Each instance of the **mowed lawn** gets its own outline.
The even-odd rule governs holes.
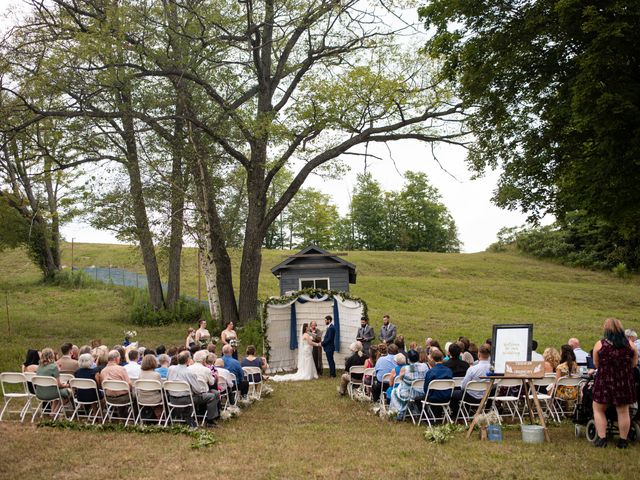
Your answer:
[[[358,478],[560,478],[636,478],[640,467],[639,446],[623,451],[593,449],[584,438],[575,439],[572,425],[551,428],[551,445],[523,445],[518,430],[506,430],[504,443],[494,444],[457,436],[445,445],[432,445],[423,439],[424,428],[384,420],[371,414],[367,405],[336,396],[336,382],[325,378],[317,382],[275,385],[272,396],[243,410],[242,416],[225,422],[215,431],[219,443],[207,449],[192,450],[187,436],[70,432],[6,422],[0,423],[0,478],[87,478],[108,475],[112,478]],[[367,300],[376,331],[387,312],[407,339],[422,342],[427,335],[445,342],[463,334],[478,343],[490,336],[492,323],[531,322],[541,346],[559,346],[575,334],[588,350],[599,337],[602,321],[608,316],[618,316],[626,326],[640,328],[640,283],[637,278],[622,281],[607,273],[562,267],[513,254],[482,253],[467,255],[382,252],[350,252],[346,259],[358,266],[358,282],[351,291]],[[97,337],[110,346],[122,340],[122,330],[134,328],[142,345],[175,344],[183,342],[185,324],[159,328],[142,328],[129,324],[128,296],[113,287],[71,290],[39,284],[39,275],[22,251],[0,253],[0,371],[17,370],[27,348],[57,347],[67,339],[82,345]],[[112,265],[143,272],[136,250],[128,246],[75,245],[75,266]],[[261,296],[277,295],[277,281],[268,270],[282,260],[287,252],[265,251],[260,288]],[[183,291],[190,295],[197,295],[195,250],[185,251]],[[9,300],[10,333],[5,310],[5,297]],[[70,265],[70,250],[65,247],[64,262]]]

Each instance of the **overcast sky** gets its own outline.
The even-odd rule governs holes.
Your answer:
[[[438,159],[447,172],[443,170],[433,158],[429,146],[415,141],[400,141],[389,144],[389,150],[383,145],[372,145],[368,151],[382,160],[369,159],[368,169],[381,184],[384,190],[399,190],[403,183],[403,174],[408,170],[425,172],[434,186],[441,192],[443,202],[451,213],[457,225],[464,252],[475,252],[484,250],[495,240],[497,232],[503,227],[522,225],[525,221],[525,215],[500,209],[493,205],[490,200],[497,183],[498,172],[490,172],[483,178],[473,181],[464,161],[466,153],[463,148],[443,145],[435,149]],[[363,172],[364,162],[361,157],[349,157],[345,162],[351,166],[351,171],[339,180],[327,180],[312,176],[306,184],[331,195],[342,214],[346,212],[350,194],[353,190],[357,174]],[[63,227],[63,234],[67,240],[74,238],[78,242],[89,242],[108,243],[116,241],[111,233],[96,230],[80,222],[74,222]],[[19,0],[0,0],[0,15],[11,4],[20,4]]]

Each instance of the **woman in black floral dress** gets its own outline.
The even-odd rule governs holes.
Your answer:
[[[630,420],[629,405],[635,402],[636,398],[633,371],[638,359],[638,353],[634,344],[629,341],[624,334],[624,330],[620,321],[614,318],[608,318],[604,324],[604,338],[596,343],[593,352],[594,361],[597,371],[593,392],[593,409],[598,437],[595,442],[596,447],[606,447],[607,441],[606,436],[607,422],[605,414],[608,405],[615,406],[617,413],[619,433],[620,437],[617,446],[621,448],[627,448],[627,437],[630,427]]]

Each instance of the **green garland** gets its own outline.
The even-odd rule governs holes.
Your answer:
[[[264,341],[264,355],[269,361],[270,345],[268,341],[266,320],[268,315],[268,305],[279,305],[288,304],[294,301],[299,297],[304,295],[312,298],[326,295],[331,299],[338,296],[345,300],[349,300],[361,303],[363,307],[363,316],[368,317],[368,307],[366,302],[361,298],[353,295],[348,292],[333,290],[329,290],[312,288],[308,288],[292,293],[294,294],[277,297],[270,297],[264,302],[262,312],[261,331]]]
[[[38,423],[38,427],[44,427],[61,429],[66,430],[100,432],[123,432],[145,434],[159,434],[186,435],[192,438],[191,448],[196,449],[208,447],[216,443],[216,439],[212,432],[202,429],[194,429],[184,426],[173,426],[167,427],[134,425],[126,426],[122,424],[111,423],[94,425],[83,423],[64,420],[56,421],[48,420],[44,420]]]

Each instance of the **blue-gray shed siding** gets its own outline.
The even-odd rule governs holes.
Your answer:
[[[280,294],[283,295],[289,291],[295,291],[299,290],[299,280],[312,278],[316,279],[325,278],[329,278],[330,290],[349,291],[349,282],[348,269],[341,267],[336,268],[306,269],[286,269],[281,272],[280,283]]]

